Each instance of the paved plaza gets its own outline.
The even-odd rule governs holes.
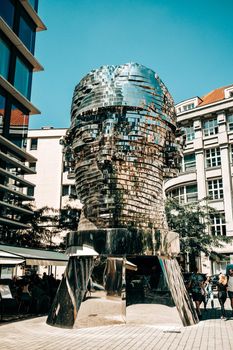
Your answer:
[[[233,349],[233,320],[229,306],[229,300],[227,300],[227,314],[228,318],[225,320],[220,320],[220,310],[215,299],[216,308],[214,310],[208,309],[207,312],[203,312],[203,320],[197,325],[185,328],[178,324],[177,320],[173,323],[163,323],[160,319],[162,312],[157,314],[157,323],[153,325],[149,324],[144,325],[133,321],[132,314],[130,323],[126,324],[76,329],[62,329],[49,326],[46,323],[46,317],[40,317],[6,324],[2,323],[0,327],[1,350],[55,350],[59,349],[66,350],[70,350],[74,349],[81,350],[97,349],[106,350],[133,350],[138,349],[142,350],[167,349],[176,350],[187,349],[205,349],[228,350]],[[135,315],[135,319],[139,320],[142,314]]]

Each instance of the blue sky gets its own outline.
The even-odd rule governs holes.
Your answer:
[[[233,83],[233,0],[194,0],[95,0],[39,0],[39,14],[49,30],[37,33],[36,48],[35,56],[44,67],[45,71],[33,74],[32,101],[41,111],[41,115],[32,116],[30,122],[30,128],[39,128],[43,126],[68,127],[70,123],[70,108],[73,90],[78,81],[91,70],[105,64],[121,64],[129,62],[138,62],[152,69],[157,72],[168,88],[176,103],[193,96],[202,96],[213,89]]]

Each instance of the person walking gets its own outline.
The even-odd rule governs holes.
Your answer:
[[[224,306],[227,296],[227,277],[225,275],[221,274],[219,277],[219,280],[217,284],[218,294],[218,298],[221,308],[221,319],[223,319],[227,316],[225,314],[225,310]]]
[[[230,300],[232,311],[232,315],[231,315],[233,318],[233,269],[231,269],[233,268],[229,269],[228,280],[228,290],[227,288],[228,292],[228,296]]]
[[[204,283],[205,294],[204,298],[205,296],[204,304],[204,308],[206,311],[206,307],[209,300],[211,301],[211,306],[213,310],[214,306],[214,297],[212,285],[211,276],[209,275],[207,275],[207,278],[205,282]]]
[[[193,274],[191,277],[190,283],[190,287],[192,295],[192,298],[195,304],[198,317],[199,317],[200,320],[202,316],[201,314],[200,307],[201,304],[204,300],[205,296],[204,285],[204,278],[202,274],[198,273],[198,269],[196,267]]]

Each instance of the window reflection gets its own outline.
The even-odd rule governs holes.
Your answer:
[[[13,28],[14,16],[14,6],[11,1],[11,0],[2,0],[1,2],[0,11],[0,15],[8,25],[12,28]],[[1,3],[4,1],[4,5]]]
[[[8,79],[9,66],[10,54],[10,50],[7,44],[0,38],[0,74],[1,75],[6,79]]]
[[[33,53],[34,53],[35,35],[35,29],[32,25],[30,26],[28,22],[22,17],[20,17],[19,33],[19,37],[28,49]]]
[[[31,76],[31,72],[22,61],[17,56],[16,61],[15,77],[14,84],[15,88],[19,90],[23,95],[29,99],[30,99],[30,86]]]
[[[0,97],[0,134],[4,133],[3,132],[3,124],[4,120],[5,106],[5,99],[1,94]]]
[[[11,109],[10,126],[10,140],[16,145],[21,148],[25,148],[26,147],[27,129],[28,131],[29,116],[24,114],[19,108],[14,105],[13,104]]]

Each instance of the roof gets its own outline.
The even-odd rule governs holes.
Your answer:
[[[16,255],[17,256],[25,261],[27,265],[40,265],[44,266],[48,265],[53,266],[64,266],[66,265],[68,260],[68,256],[65,254],[59,252],[47,250],[38,249],[34,249],[21,247],[6,245],[0,245],[0,251],[5,252]]]
[[[225,99],[225,97],[224,90],[232,85],[228,85],[228,86],[221,87],[217,89],[213,90],[207,94],[202,97],[201,98],[202,102],[198,104],[198,107],[201,106],[209,104],[220,101],[221,100]]]

